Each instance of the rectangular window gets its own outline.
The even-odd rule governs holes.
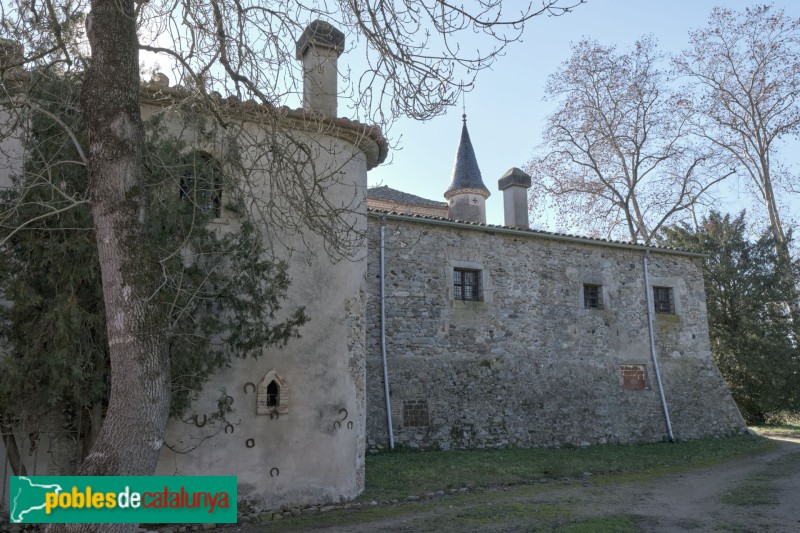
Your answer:
[[[669,314],[674,314],[675,312],[673,296],[673,291],[671,287],[653,287],[654,309],[656,313]]]
[[[603,309],[602,289],[602,285],[583,284],[584,294],[584,307],[588,309]]]
[[[221,214],[221,199],[222,193],[219,176],[214,176],[212,180],[203,180],[204,176],[198,176],[191,174],[185,174],[181,179],[179,192],[181,201],[190,202],[192,206],[206,213],[210,213],[213,218],[219,218]]]
[[[182,163],[179,193],[181,201],[186,203],[192,210],[196,209],[209,214],[214,218],[219,218],[221,214],[222,184],[222,175],[221,166],[208,154],[199,152],[188,155]]]
[[[480,285],[481,271],[477,270],[471,270],[454,268],[453,272],[454,292],[454,299],[464,301],[481,301],[481,287]]]

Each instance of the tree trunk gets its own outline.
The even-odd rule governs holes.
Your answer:
[[[27,476],[27,471],[25,466],[22,461],[21,457],[13,429],[5,415],[0,415],[0,431],[6,451],[6,460],[10,463],[12,474],[16,476]]]
[[[93,0],[87,22],[87,32],[93,57],[81,93],[81,108],[89,137],[89,169],[91,204],[100,261],[110,355],[110,394],[108,410],[96,442],[78,471],[78,475],[150,475],[154,472],[164,437],[169,408],[169,360],[160,311],[152,295],[157,285],[158,263],[148,251],[143,233],[144,214],[138,200],[141,184],[141,158],[144,142],[139,100],[140,87],[135,14],[133,0]],[[136,525],[126,524],[110,525],[84,524],[50,528],[56,530],[83,531],[133,531]]]
[[[81,443],[81,462],[85,459],[97,440],[103,420],[103,404],[99,400],[92,405],[85,419],[87,429],[84,433]]]
[[[792,326],[796,337],[800,339],[800,299],[796,287],[796,282],[792,268],[792,260],[786,236],[783,229],[779,211],[775,199],[770,174],[767,168],[762,167],[763,171],[763,182],[764,198],[769,217],[770,225],[774,240],[779,263],[786,279],[788,293],[786,305],[792,320]]]

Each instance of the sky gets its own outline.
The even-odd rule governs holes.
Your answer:
[[[487,204],[487,223],[503,224],[502,194],[497,188],[497,180],[511,167],[525,168],[541,138],[546,118],[553,108],[551,103],[543,101],[545,80],[570,54],[570,44],[586,36],[597,40],[602,44],[626,48],[642,35],[652,34],[666,53],[677,53],[688,45],[688,31],[704,26],[713,6],[724,5],[739,10],[755,3],[736,0],[590,0],[562,17],[537,17],[528,23],[521,43],[512,44],[490,70],[479,74],[475,90],[466,95],[467,124],[485,185],[492,192]],[[369,186],[384,185],[433,200],[444,201],[443,193],[449,183],[460,134],[462,109],[461,105],[426,123],[402,118],[390,129],[390,141],[399,148],[392,150],[388,162],[369,172]],[[731,183],[726,193],[724,210],[737,211],[751,202],[744,184]],[[773,3],[793,17],[800,17],[800,1],[784,0]],[[787,152],[800,152],[796,139],[783,149]]]

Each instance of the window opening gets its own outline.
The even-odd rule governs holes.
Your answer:
[[[654,309],[656,313],[669,314],[674,314],[675,312],[674,306],[673,291],[671,287],[653,287]]]
[[[256,386],[256,413],[259,415],[269,415],[271,419],[276,415],[283,415],[288,414],[288,407],[290,396],[290,390],[287,381],[280,376],[274,369],[266,373]]]
[[[603,309],[602,286],[598,285],[584,284],[584,307],[591,309]]]
[[[209,154],[199,153],[186,158],[184,162],[184,170],[180,179],[180,188],[179,192],[181,201],[189,202],[198,209],[211,214],[212,217],[217,218],[221,217],[221,200],[222,196],[221,171],[218,165]]]
[[[269,383],[267,387],[267,399],[266,404],[268,408],[271,407],[273,408],[278,406],[279,400],[279,387],[274,380]]]
[[[464,301],[481,301],[481,289],[480,282],[481,272],[476,270],[468,270],[455,268],[453,272],[454,278],[454,299]]]

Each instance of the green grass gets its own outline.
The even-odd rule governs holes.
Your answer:
[[[770,450],[774,445],[764,438],[747,435],[740,435],[725,438],[688,441],[675,444],[663,443],[640,445],[610,445],[581,448],[425,451],[398,450],[371,455],[366,458],[366,489],[359,501],[384,501],[455,488],[467,487],[475,488],[511,485],[566,478],[580,478],[587,472],[595,476],[626,474],[634,477],[656,475],[685,468],[711,465],[739,456]]]
[[[634,515],[609,515],[607,516],[595,517],[574,522],[553,530],[558,533],[635,533],[640,530],[639,526],[640,518]]]
[[[586,472],[592,473],[591,479],[607,483],[647,478],[669,472],[715,464],[740,456],[762,452],[774,448],[775,444],[761,437],[741,435],[719,439],[707,439],[671,444],[667,443],[623,446],[599,446],[576,449],[519,449],[452,451],[417,451],[401,450],[367,456],[367,489],[360,502],[400,500],[397,504],[370,505],[287,519],[264,525],[268,529],[284,531],[304,530],[333,526],[359,525],[402,532],[433,531],[444,533],[482,530],[490,526],[510,531],[517,530],[553,531],[563,533],[603,532],[622,533],[639,531],[641,518],[628,514],[589,516],[574,501],[535,502],[533,496],[553,489],[553,484],[530,483],[536,480],[558,480],[564,478],[582,478]],[[493,487],[516,485],[499,490],[459,493],[443,498],[404,501],[406,496],[464,487]],[[793,467],[800,454],[790,462],[777,464],[775,468]]]
[[[455,531],[461,531],[465,530],[474,531],[493,525],[500,524],[509,525],[516,524],[535,525],[540,528],[568,522],[572,518],[572,513],[569,509],[559,505],[524,502],[489,502],[481,501],[479,505],[462,505],[455,510],[449,508],[417,522],[413,525],[421,530],[427,531],[440,530],[444,527],[445,532],[450,527]],[[446,522],[447,526],[442,526],[442,522]]]
[[[370,507],[359,509],[339,510],[328,513],[286,519],[266,525],[266,529],[273,528],[282,531],[305,531],[334,526],[365,526],[369,524],[371,529],[404,532],[433,531],[440,533],[460,533],[464,531],[482,531],[488,528],[496,528],[502,531],[541,531],[565,533],[595,533],[599,532],[626,533],[638,531],[639,517],[626,514],[607,515],[590,517],[581,516],[580,510],[570,503],[538,503],[527,500],[530,494],[544,489],[544,487],[527,487],[523,486],[505,491],[460,494],[441,500],[428,500]]]
[[[800,469],[800,451],[783,457],[770,463],[766,469],[752,475],[741,484],[735,487],[723,497],[722,501],[727,504],[741,506],[747,506],[770,505],[778,503],[779,490],[777,484],[781,479],[791,476]]]
[[[782,424],[758,426],[751,426],[749,427],[761,435],[776,435],[796,438],[800,438],[800,420],[793,420]]]
[[[723,503],[740,506],[769,505],[776,504],[778,495],[777,488],[770,477],[764,473],[752,476],[744,483],[731,490],[722,499]]]

